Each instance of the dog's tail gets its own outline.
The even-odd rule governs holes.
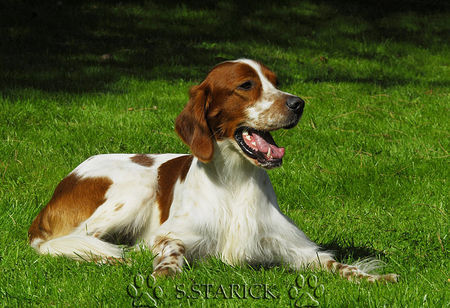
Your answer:
[[[343,264],[331,259],[326,262],[326,269],[333,272],[337,273],[341,276],[349,280],[366,280],[370,282],[398,282],[398,274],[368,274],[373,270],[380,267],[381,261],[370,259],[365,260],[357,262],[352,265]]]
[[[121,260],[123,256],[123,250],[118,246],[101,240],[93,236],[69,234],[69,235],[54,238],[46,241],[39,238],[33,239],[30,244],[34,248],[41,254],[60,255],[68,257],[77,260],[102,262],[106,262],[109,260]]]

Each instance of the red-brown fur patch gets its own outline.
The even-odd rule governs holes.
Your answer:
[[[328,262],[327,260],[326,266],[328,270],[332,270],[334,263],[338,263],[337,262],[333,260],[329,260]]]
[[[142,166],[146,167],[150,167],[154,164],[154,160],[153,158],[148,156],[149,155],[141,154],[137,154],[130,158],[132,162],[133,162]]]
[[[109,178],[105,177],[89,178],[81,179],[76,174],[72,173],[60,182],[56,189],[51,199],[44,209],[37,216],[30,227],[28,234],[30,242],[36,238],[47,240],[68,234],[82,222],[92,215],[97,208],[105,202],[105,195],[112,182]]]
[[[178,179],[180,179],[180,181],[184,181],[193,160],[193,156],[189,155],[184,155],[186,156],[181,156],[166,162],[161,165],[158,170],[158,189],[156,198],[159,206],[160,212],[160,222],[161,224],[168,219],[169,214],[171,205],[173,200],[173,195],[174,187]]]
[[[224,63],[215,68],[204,81],[205,85],[211,89],[212,95],[211,101],[206,116],[209,125],[217,141],[226,138],[232,138],[236,128],[246,120],[246,109],[255,103],[260,98],[262,91],[262,84],[256,71],[251,67],[244,63]],[[239,89],[239,86],[248,81],[252,82],[252,88],[248,90]]]

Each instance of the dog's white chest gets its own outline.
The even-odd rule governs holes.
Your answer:
[[[202,189],[191,190],[187,186],[183,192],[183,197],[179,199],[182,211],[176,216],[186,215],[190,217],[186,223],[190,223],[201,241],[193,245],[195,253],[199,257],[210,255],[219,257],[224,261],[230,264],[237,264],[245,262],[259,262],[268,252],[268,247],[264,247],[263,243],[266,233],[271,229],[268,218],[273,210],[273,206],[267,195],[260,192],[270,183],[266,174],[262,181],[251,180],[243,181],[238,180],[230,186],[222,185],[218,187],[213,182],[201,181],[194,184],[202,187]],[[197,194],[191,194],[192,190]]]

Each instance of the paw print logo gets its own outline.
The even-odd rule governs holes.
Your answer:
[[[127,286],[127,293],[132,299],[132,307],[158,307],[158,302],[163,296],[164,292],[161,287],[156,285],[156,279],[152,275],[148,275],[145,279],[141,274],[137,274],[134,278],[133,282]]]
[[[295,283],[289,290],[289,296],[291,300],[295,300],[293,304],[294,307],[317,307],[320,305],[319,300],[324,294],[324,288],[323,284],[319,284],[317,276],[310,274],[307,275],[306,278],[300,274],[295,278]]]

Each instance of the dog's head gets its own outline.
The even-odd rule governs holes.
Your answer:
[[[253,164],[267,169],[280,166],[284,155],[284,148],[277,146],[269,132],[282,128],[292,128],[297,124],[302,114],[305,102],[297,96],[276,89],[277,81],[276,75],[266,67],[256,61],[245,59],[240,60],[224,62],[213,68],[202,83],[190,89],[190,100],[176,120],[176,131],[185,143],[190,147],[193,154],[201,161],[208,162],[214,157],[214,142],[219,142],[227,139],[232,141],[238,151]]]

